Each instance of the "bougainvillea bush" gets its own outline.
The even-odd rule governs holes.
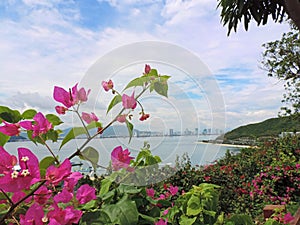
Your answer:
[[[255,148],[243,149],[236,154],[229,151],[220,159],[210,165],[200,166],[192,166],[187,156],[182,157],[182,162],[177,164],[178,170],[175,174],[166,181],[178,186],[180,191],[186,192],[190,190],[193,185],[199,185],[203,183],[210,183],[220,186],[219,211],[230,217],[234,214],[246,214],[252,217],[252,221],[258,222],[262,216],[262,211],[265,205],[274,204],[285,205],[288,210],[294,208],[290,211],[294,213],[298,206],[299,208],[300,196],[299,182],[300,180],[300,136],[291,136],[277,139],[273,139]],[[282,212],[282,217],[277,221],[283,221],[284,215],[288,220],[288,216]],[[274,215],[274,218],[279,218],[278,216]]]

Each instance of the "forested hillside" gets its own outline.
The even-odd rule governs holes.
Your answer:
[[[226,133],[224,137],[224,140],[233,140],[237,139],[246,138],[255,139],[261,137],[279,137],[277,136],[283,132],[295,132],[300,131],[300,121],[298,116],[298,118],[288,117],[281,117],[277,118],[272,118],[259,123],[256,123],[243,126],[237,128],[231,131]]]

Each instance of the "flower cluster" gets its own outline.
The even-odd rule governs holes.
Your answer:
[[[158,197],[155,197],[156,193],[154,189],[152,188],[146,188],[146,192],[147,196],[148,196],[154,200],[158,201],[157,205],[158,207],[162,207],[162,206],[159,202],[159,200],[171,200],[174,195],[175,197],[178,193],[178,187],[176,186],[164,184],[163,187],[164,190],[163,193],[158,193]],[[155,225],[167,225],[168,223],[168,219],[160,218],[156,223],[155,221]],[[169,207],[163,211],[162,216],[166,216],[168,214],[171,207]],[[172,203],[171,202],[172,206],[174,205],[173,201]]]
[[[6,135],[11,136],[17,136],[21,133],[21,128],[28,131],[32,131],[32,138],[34,138],[39,135],[47,133],[49,130],[53,128],[52,124],[49,122],[41,112],[39,112],[33,117],[33,121],[26,120],[18,122],[19,123],[9,123],[5,121],[3,121],[4,125],[0,127],[0,132]]]
[[[82,212],[74,208],[74,206],[86,203],[96,198],[95,189],[86,184],[79,187],[75,194],[75,187],[78,181],[83,176],[78,172],[71,172],[71,164],[68,158],[59,166],[52,165],[48,167],[44,177],[40,175],[39,162],[36,156],[27,148],[18,148],[18,161],[15,156],[11,155],[2,147],[0,147],[0,153],[2,157],[0,164],[0,190],[3,192],[12,194],[12,200],[8,196],[4,203],[9,205],[12,201],[14,204],[26,198],[26,204],[30,206],[25,215],[20,214],[20,224],[43,224],[49,220],[49,224],[66,224],[78,223],[79,219],[81,218]],[[38,185],[38,188],[34,191],[33,195],[26,195],[26,191],[34,184]],[[63,186],[62,190],[58,192],[60,186]]]
[[[87,101],[89,93],[90,93],[90,88],[87,92],[84,88],[80,88],[78,91],[78,84],[74,84],[76,85],[72,87],[73,88],[68,91],[60,87],[56,86],[54,88],[53,98],[58,102],[62,103],[65,106],[56,106],[55,108],[58,114],[65,114],[65,112],[75,105]]]
[[[273,215],[271,215],[270,219],[277,221],[282,224],[288,224],[295,219],[289,212],[287,213],[282,210],[281,210],[277,212],[275,211]]]
[[[296,191],[300,189],[300,164],[295,164],[294,166],[290,165],[284,165],[280,166],[269,166],[264,168],[264,170],[254,177],[253,181],[252,179],[253,190],[250,194],[252,198],[256,195],[271,201],[273,205],[274,204],[279,204],[284,205],[290,202],[292,197]]]
[[[142,111],[140,112],[141,116],[139,119],[141,121],[147,120],[150,116],[150,114],[148,114],[144,113],[144,110],[142,106],[138,101],[134,91],[130,94],[132,95],[128,95],[125,93],[121,95],[114,89],[114,84],[112,80],[110,79],[107,81],[102,81],[102,85],[103,89],[107,92],[111,90],[112,90],[112,93],[115,94],[119,95],[121,99],[123,108],[127,110],[134,110],[137,106],[138,102],[141,107],[142,107]],[[121,123],[125,123],[127,120],[127,116],[130,120],[132,115],[128,113],[124,113],[117,116],[116,120]],[[151,66],[146,64],[145,67],[143,76],[148,76],[151,70]],[[147,83],[148,82],[144,83],[147,84]]]

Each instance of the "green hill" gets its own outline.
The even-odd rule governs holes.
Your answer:
[[[298,116],[298,118],[290,117],[280,117],[278,118],[271,118],[259,123],[251,124],[239,127],[231,131],[226,133],[224,136],[224,141],[233,140],[250,139],[254,139],[266,137],[278,137],[281,132],[299,132],[300,130],[300,120]]]

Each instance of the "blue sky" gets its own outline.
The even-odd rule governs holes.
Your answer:
[[[271,20],[267,26],[258,27],[253,23],[246,33],[241,26],[236,33],[232,33],[228,38],[226,28],[221,26],[219,12],[216,8],[217,4],[215,0],[112,0],[1,0],[0,5],[0,65],[1,71],[0,94],[0,104],[23,110],[30,107],[34,107],[43,112],[52,112],[56,104],[51,98],[54,84],[67,88],[80,81],[91,66],[104,55],[124,45],[144,41],[160,41],[177,45],[196,55],[211,70],[211,76],[218,85],[224,102],[225,111],[223,116],[226,130],[249,123],[258,122],[268,118],[276,116],[280,107],[283,90],[283,85],[276,80],[267,77],[266,71],[259,69],[263,43],[279,39],[283,32],[289,31],[288,24],[274,24]],[[164,123],[164,128],[172,127],[183,130],[187,127],[191,129],[197,126],[209,128],[212,115],[217,112],[210,111],[212,103],[210,98],[203,97],[203,90],[174,68],[161,66],[159,70],[163,73],[171,75],[175,74],[174,83],[170,87],[170,99],[167,104],[176,112],[173,119],[170,112],[162,102],[153,109],[153,103],[149,100],[149,110],[153,116],[153,120],[148,126],[155,130],[157,125]],[[104,96],[103,102],[97,104],[96,113],[100,114],[107,103]],[[129,75],[130,67],[127,73],[123,72],[120,83],[133,78]],[[98,81],[100,86],[101,79],[106,79],[106,75],[102,74]],[[137,67],[142,70],[144,61]],[[198,83],[205,85],[205,80]],[[181,98],[175,98],[182,93]]]

